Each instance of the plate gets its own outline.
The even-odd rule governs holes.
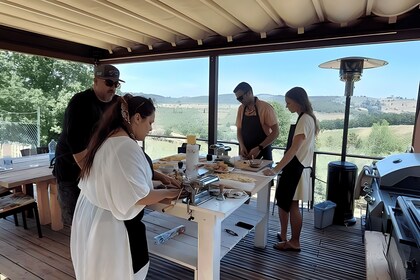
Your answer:
[[[226,196],[226,197],[231,198],[237,198],[235,199],[241,198],[248,195],[247,193],[242,190],[236,189],[231,189],[225,192]]]
[[[229,173],[235,168],[230,166],[229,166],[225,163],[221,161],[216,161],[216,162],[204,164],[202,165],[203,167],[204,168],[210,171],[212,171],[216,173]]]
[[[226,170],[221,171],[223,170],[213,170],[214,173],[229,173],[233,171],[234,169],[234,167],[228,167],[228,169]]]

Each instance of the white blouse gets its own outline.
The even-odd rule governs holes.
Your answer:
[[[136,202],[145,197],[153,187],[152,182],[152,171],[142,150],[137,143],[130,138],[125,136],[108,138],[99,149],[96,154],[89,176],[80,181],[79,186],[81,193],[77,202],[72,224],[70,245],[73,264],[77,280],[106,279],[145,279],[148,269],[148,264],[133,276],[131,255],[128,236],[124,221],[132,219],[140,213],[145,206],[136,204]]]

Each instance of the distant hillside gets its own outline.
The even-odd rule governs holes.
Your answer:
[[[394,111],[395,113],[402,112],[415,112],[416,106],[416,100],[412,99],[404,99],[396,97],[380,98],[375,98],[363,96],[353,96],[351,99],[351,106],[352,114],[380,111],[385,112],[389,112]],[[346,99],[344,96],[311,96],[310,98],[314,111],[326,113],[340,113],[344,112]],[[158,95],[150,94],[137,93],[134,95],[141,95],[154,100],[157,105],[162,104],[208,104],[208,96],[186,97],[180,97],[176,98],[172,97],[166,97]],[[280,95],[261,94],[256,97],[269,102],[277,102],[285,106],[284,96]],[[230,105],[234,105],[238,104],[234,94],[222,94],[218,96],[219,100],[219,104]]]

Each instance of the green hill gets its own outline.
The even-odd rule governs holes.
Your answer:
[[[310,96],[311,102],[315,111],[325,113],[344,113],[346,98],[343,96]],[[383,106],[388,103],[383,102],[384,99],[361,96],[353,96],[351,99],[351,106],[352,114],[366,113],[367,111],[372,112],[376,112],[381,111]],[[150,94],[137,93],[134,95],[142,95],[148,98],[152,98],[157,104],[208,104],[208,96],[186,97],[166,97],[158,95]],[[234,94],[220,94],[218,97],[219,104],[224,105],[237,105],[238,103]],[[284,96],[282,95],[261,94],[257,96],[261,99],[270,102],[277,102],[285,106]],[[413,102],[413,100],[408,100],[404,102]]]

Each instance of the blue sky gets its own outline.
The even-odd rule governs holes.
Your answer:
[[[282,95],[289,89],[295,86],[301,86],[305,88],[310,96],[343,96],[345,83],[339,80],[339,70],[325,69],[319,68],[319,64],[339,58],[357,56],[379,59],[387,61],[388,65],[377,68],[364,70],[360,81],[355,82],[354,96],[387,97],[392,95],[407,98],[417,98],[420,79],[420,41],[379,44],[291,51],[229,56],[219,56],[219,94],[232,93],[233,88],[241,81],[245,81],[251,84],[255,94],[265,93],[269,94]],[[208,95],[208,57],[204,58],[123,64],[116,65],[120,70],[122,79],[126,81],[121,88],[122,92],[144,93],[175,97]]]

